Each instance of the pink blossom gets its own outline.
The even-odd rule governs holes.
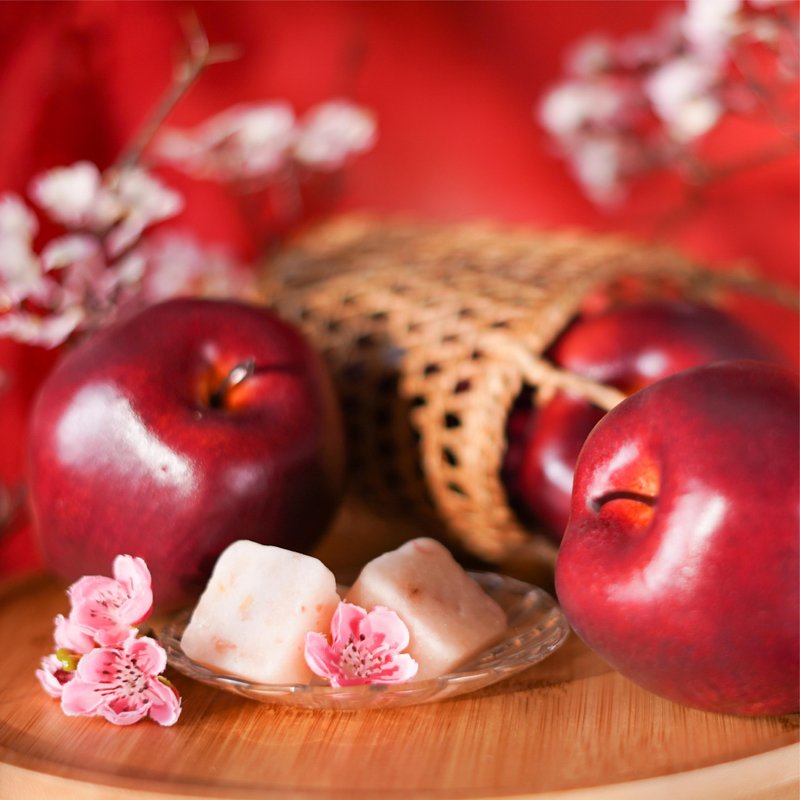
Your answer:
[[[308,167],[329,171],[341,168],[350,157],[367,150],[373,146],[376,136],[376,125],[374,117],[369,111],[345,100],[332,100],[314,107],[304,116],[295,141],[293,150],[296,160]]]
[[[198,177],[211,178],[224,181],[236,181],[272,175],[285,165],[295,134],[295,115],[290,105],[284,102],[275,101],[258,104],[242,104],[231,107],[190,131],[169,130],[162,137],[158,148],[161,156],[167,161]]]
[[[130,725],[147,716],[163,726],[173,725],[177,720],[181,709],[180,698],[171,686],[158,677],[166,666],[166,653],[156,641],[148,637],[128,638],[119,648],[105,647],[97,648],[82,657],[78,663],[75,677],[63,686],[61,698],[62,711],[69,716],[100,716],[117,725]]]
[[[146,617],[152,608],[153,598],[150,573],[143,559],[120,554],[113,562],[113,578],[101,576],[83,576],[67,590],[73,607],[69,618],[103,646],[113,646],[124,642],[131,635],[131,627]]]
[[[36,670],[35,674],[44,690],[50,697],[57,698],[61,698],[64,686],[74,678],[76,673],[72,671],[65,670],[62,663],[54,653],[42,658],[40,669]]]
[[[387,684],[407,681],[417,673],[418,664],[410,655],[401,653],[409,645],[409,633],[406,626],[394,611],[384,607],[378,606],[368,613],[365,609],[353,604],[341,602],[333,616],[331,623],[331,644],[321,633],[309,632],[306,637],[305,650],[306,662],[315,674],[326,679],[335,687],[372,683]]]
[[[76,654],[85,654],[94,648],[96,643],[91,635],[81,626],[71,619],[59,614],[55,618],[54,640],[57,648],[68,650]]]

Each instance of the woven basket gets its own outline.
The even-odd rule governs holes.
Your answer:
[[[438,536],[465,553],[494,564],[518,561],[552,566],[555,550],[551,541],[522,525],[510,508],[500,477],[508,412],[525,384],[534,387],[539,400],[561,387],[579,391],[601,407],[610,408],[622,398],[618,391],[556,368],[541,356],[574,315],[591,303],[628,297],[678,295],[713,303],[725,287],[770,294],[772,288],[743,272],[720,274],[707,271],[672,250],[641,246],[616,238],[590,238],[577,234],[543,234],[479,224],[441,226],[346,216],[314,229],[267,264],[263,285],[270,306],[302,328],[326,358],[338,388],[346,422],[352,487],[385,515],[412,516],[419,531]]]

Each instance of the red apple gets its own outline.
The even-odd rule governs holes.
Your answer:
[[[797,375],[776,365],[744,360],[723,362],[684,371],[628,397],[597,424],[581,451],[576,470],[570,520],[557,558],[556,587],[560,603],[577,634],[622,674],[659,695],[702,709],[736,714],[784,714],[800,709],[799,525],[800,465],[798,407],[800,391]]]
[[[780,358],[768,345],[724,312],[713,308],[676,300],[643,302],[580,319],[567,329],[550,350],[549,355],[555,363],[578,374],[615,387],[630,394],[667,376],[688,368],[720,360],[741,358],[776,361]],[[523,403],[516,411],[516,434],[509,428],[509,449],[503,473],[513,503],[524,520],[540,522],[556,540],[560,540],[568,521],[573,473],[581,445],[604,413],[580,397],[560,393],[535,411]]]
[[[32,415],[29,452],[30,490],[36,528],[47,566],[69,580],[84,574],[107,574],[115,554],[143,556],[152,572],[156,603],[164,609],[188,602],[202,589],[218,554],[232,541],[243,538],[302,551],[311,546],[325,529],[339,501],[343,480],[343,434],[334,392],[319,357],[297,331],[265,309],[233,302],[181,299],[159,304],[116,326],[95,334],[63,358],[41,388]]]

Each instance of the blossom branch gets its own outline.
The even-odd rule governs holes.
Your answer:
[[[230,44],[210,46],[207,36],[195,14],[189,14],[184,23],[186,37],[187,55],[177,66],[173,82],[146,122],[116,163],[121,168],[130,167],[138,163],[144,152],[174,108],[187,93],[208,66],[238,59],[241,55],[238,47]]]

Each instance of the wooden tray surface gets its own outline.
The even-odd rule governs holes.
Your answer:
[[[33,677],[40,658],[51,650],[53,616],[68,610],[64,587],[41,575],[4,583],[0,590],[0,793],[2,800],[141,798],[242,798],[287,797],[318,798],[468,797],[605,798],[797,798],[800,793],[800,757],[797,716],[748,719],[700,712],[658,698],[622,678],[572,636],[556,655],[514,677],[480,692],[445,702],[397,709],[347,713],[305,711],[261,704],[200,685],[179,674],[168,673],[184,697],[184,711],[176,726],[164,729],[147,720],[128,728],[117,728],[98,719],[66,718]],[[369,544],[380,552],[381,530]],[[321,550],[342,553],[327,541]],[[348,533],[338,532],[333,541],[344,541]]]

